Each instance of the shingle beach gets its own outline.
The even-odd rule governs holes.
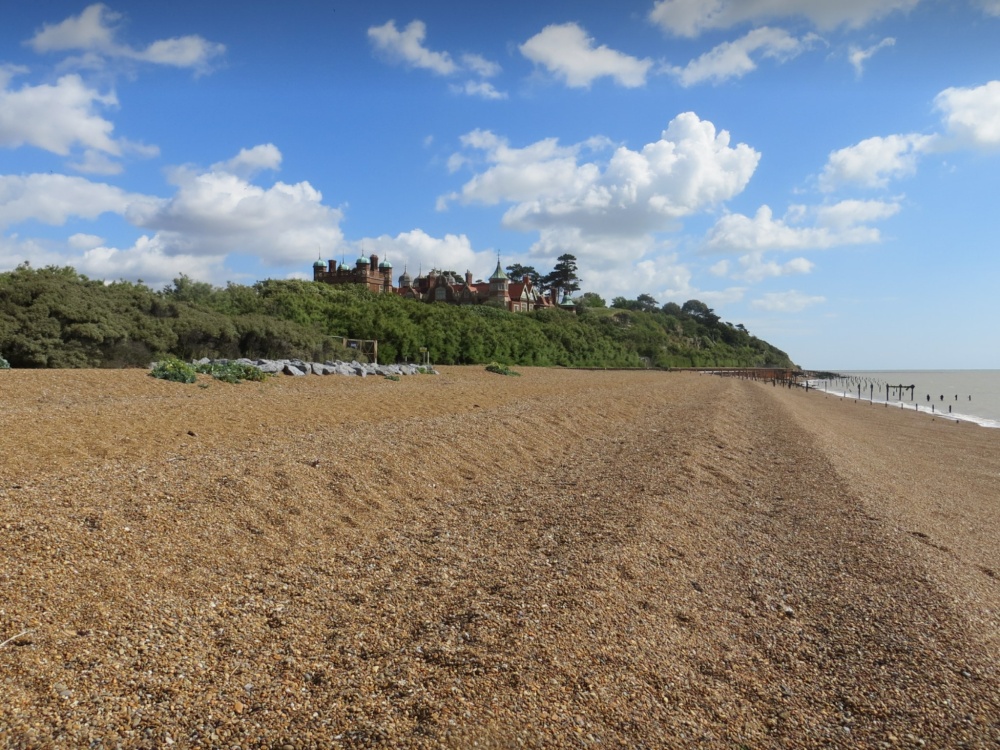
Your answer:
[[[443,367],[438,374],[402,378],[286,377],[232,386],[205,378],[193,386],[156,380],[143,371],[0,371],[0,748],[635,748],[998,747],[1000,739],[1000,431],[770,384],[686,373],[565,371],[523,368],[521,377],[502,377],[475,367]]]

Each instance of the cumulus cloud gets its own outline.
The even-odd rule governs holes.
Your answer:
[[[801,275],[810,273],[815,265],[807,259],[799,257],[783,263],[765,259],[763,252],[758,251],[746,254],[738,258],[739,269],[732,269],[729,260],[723,260],[713,265],[709,270],[713,275],[726,276],[750,283],[757,283],[765,279],[793,275]]]
[[[266,187],[250,182],[250,175],[280,166],[282,153],[271,143],[241,150],[237,155],[203,170],[189,166],[176,168],[169,173],[174,192],[167,198],[128,192],[107,184],[61,174],[0,175],[0,229],[31,220],[59,226],[73,219],[96,220],[104,214],[116,214],[145,233],[130,247],[111,247],[98,235],[76,232],[57,250],[48,243],[44,252],[31,256],[72,265],[85,274],[108,278],[172,279],[182,271],[196,277],[221,281],[227,259],[242,255],[270,266],[301,266],[316,257],[317,249],[332,256],[343,243],[341,210],[322,203],[322,195],[307,182],[290,184],[278,181]],[[3,240],[10,249],[13,239]]]
[[[367,255],[374,253],[393,263],[396,278],[406,269],[414,278],[421,270],[425,273],[432,269],[451,270],[462,273],[470,269],[476,278],[483,278],[492,271],[496,263],[496,256],[493,250],[475,251],[467,235],[447,234],[443,237],[435,237],[418,228],[395,236],[383,235],[352,243],[356,253]]]
[[[499,91],[488,81],[476,81],[470,80],[461,85],[455,85],[451,86],[451,90],[456,93],[464,93],[464,94],[490,100],[507,99],[507,93]]]
[[[1000,146],[1000,81],[994,80],[980,86],[968,88],[954,87],[946,89],[935,97],[934,106],[941,113],[947,130],[955,145],[973,148],[994,149]]]
[[[762,27],[749,32],[738,40],[723,43],[690,62],[684,67],[668,66],[665,70],[676,77],[681,84],[686,87],[707,81],[718,83],[728,79],[741,77],[757,68],[754,56],[783,62],[796,56],[809,47],[818,38],[810,34],[800,40],[782,29]]]
[[[92,182],[83,178],[57,174],[31,174],[27,175],[0,175],[0,228],[31,220],[52,225],[62,225],[72,217],[95,219],[105,213],[123,214],[133,205],[143,203],[149,200],[146,196],[130,193],[108,184]]]
[[[502,71],[500,65],[477,54],[467,53],[461,55],[459,63],[447,52],[432,51],[424,45],[427,32],[425,22],[418,19],[412,21],[400,32],[393,19],[380,26],[373,26],[368,29],[368,37],[375,50],[391,62],[414,68],[429,70],[439,75],[450,76],[462,73],[471,73],[478,76],[479,80],[468,80],[462,84],[451,84],[450,91],[490,100],[505,99],[507,94],[498,90],[494,85],[482,79],[494,77]]]
[[[273,168],[280,160],[280,152],[270,144],[243,151],[234,159],[217,164],[203,172],[187,168],[176,170],[171,176],[177,187],[176,193],[168,199],[130,206],[125,217],[136,226],[155,231],[160,250],[167,255],[182,254],[212,256],[238,252],[253,255],[272,265],[304,261],[315,256],[317,248],[334,248],[342,242],[339,224],[343,212],[322,204],[322,194],[306,182],[287,184],[280,181],[268,188],[257,186],[238,173],[248,166]]]
[[[105,241],[104,238],[94,235],[83,233],[77,233],[70,236],[67,240],[68,246],[74,249],[81,250],[88,250],[103,245]]]
[[[808,308],[826,302],[825,297],[808,295],[794,290],[783,292],[771,292],[751,301],[750,306],[755,309],[772,312],[789,313],[800,312]]]
[[[506,228],[539,234],[529,250],[531,264],[543,267],[565,252],[575,255],[586,288],[607,295],[629,294],[637,287],[668,299],[693,295],[690,270],[657,238],[655,233],[677,229],[682,218],[713,209],[739,193],[748,185],[760,155],[746,144],[732,144],[728,133],[690,113],[682,113],[672,120],[657,140],[633,151],[599,136],[577,144],[563,145],[556,138],[546,139],[518,148],[491,131],[475,130],[462,137],[463,151],[450,160],[450,169],[473,168],[474,174],[461,189],[438,199],[442,209],[453,203],[496,205],[510,204],[501,221]]]
[[[58,79],[54,84],[26,85],[16,90],[5,88],[0,91],[0,146],[15,147],[31,145],[66,157],[74,147],[81,146],[96,152],[118,156],[122,152],[121,146],[112,136],[113,124],[96,112],[101,107],[115,107],[118,103],[114,93],[101,93],[85,84],[78,75],[67,75]]]
[[[81,273],[93,278],[114,279],[124,278],[141,279],[151,287],[164,286],[183,273],[196,279],[223,281],[225,255],[178,254],[167,251],[160,237],[141,235],[131,247],[118,248],[101,245],[87,249],[80,255],[72,259],[72,265]]]
[[[784,251],[826,249],[839,246],[874,243],[881,241],[880,231],[869,224],[892,217],[901,207],[893,202],[848,200],[836,204],[809,209],[801,206],[793,207],[783,219],[775,219],[769,206],[762,206],[752,218],[738,213],[723,216],[708,233],[704,248],[710,251],[738,252],[775,250]],[[811,225],[802,225],[807,221],[811,221]]]
[[[820,189],[828,192],[848,183],[869,188],[886,188],[891,180],[915,174],[920,156],[933,152],[939,152],[963,148],[993,150],[1000,148],[1000,81],[991,81],[978,87],[954,87],[943,90],[934,98],[934,108],[941,113],[944,130],[941,134],[898,134],[868,138],[854,145],[831,152],[819,180]]]
[[[72,16],[56,24],[46,24],[27,43],[37,52],[80,52],[86,55],[107,59],[124,59],[183,68],[188,68],[203,72],[209,68],[213,60],[224,54],[225,46],[194,35],[157,40],[140,49],[117,41],[118,23],[123,16],[102,3],[89,5],[79,16]]]
[[[895,39],[891,37],[886,37],[878,43],[868,48],[860,48],[854,45],[850,45],[848,56],[849,61],[858,76],[862,75],[865,63],[875,54],[882,49],[895,45]]]
[[[34,85],[26,84],[17,89],[9,87],[10,81],[24,69],[9,68],[0,71],[0,146],[13,148],[32,146],[63,156],[76,155],[67,165],[73,170],[89,174],[112,175],[122,172],[121,158],[129,156],[147,158],[159,155],[158,147],[113,137],[114,126],[99,110],[117,108],[118,102],[114,92],[102,93],[88,85],[76,74],[62,76],[53,83]]]
[[[837,150],[830,154],[819,181],[821,189],[829,191],[847,182],[871,188],[885,188],[890,180],[910,175],[915,173],[919,156],[929,150],[935,143],[937,137],[930,135],[907,134],[868,138],[852,146]]]
[[[239,176],[244,178],[248,178],[264,170],[277,170],[280,166],[282,159],[281,151],[273,144],[269,143],[255,146],[249,149],[243,148],[236,156],[231,159],[213,164],[211,170],[215,172],[223,172]]]
[[[896,12],[905,12],[916,6],[920,0],[845,0],[841,2],[818,2],[814,0],[656,0],[648,18],[665,31],[676,36],[695,37],[706,31],[726,29],[742,24],[757,23],[786,19],[803,19],[822,31],[840,27],[857,28]]]
[[[467,53],[462,55],[462,61],[464,66],[468,69],[485,78],[493,77],[499,74],[502,70],[500,65],[481,56],[476,54]]]
[[[676,116],[662,133],[660,139],[636,151],[620,145],[606,164],[579,160],[584,150],[609,146],[605,138],[563,147],[554,139],[546,139],[520,149],[511,147],[506,140],[488,131],[473,131],[462,140],[465,147],[480,151],[489,166],[466,183],[461,191],[441,198],[440,206],[456,199],[464,203],[515,203],[504,215],[503,225],[520,230],[572,229],[593,236],[632,237],[667,228],[678,219],[711,208],[743,191],[759,161],[759,153],[745,144],[731,145],[728,131],[717,131],[714,125],[689,112]]]
[[[604,45],[595,47],[593,39],[576,23],[547,25],[543,30],[523,43],[519,48],[522,54],[531,61],[544,67],[571,87],[586,88],[597,78],[610,77],[620,85],[631,89],[645,84],[647,75],[654,62],[648,59],[639,59],[609,48]]]
[[[458,71],[458,66],[447,52],[435,52],[424,46],[426,35],[426,24],[419,20],[413,20],[402,31],[398,30],[394,20],[389,20],[384,25],[369,27],[367,34],[375,49],[392,61],[404,64],[408,66],[428,70],[443,75],[449,75]]]

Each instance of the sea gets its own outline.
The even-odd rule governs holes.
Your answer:
[[[840,378],[809,381],[809,387],[848,397],[857,398],[938,415],[944,415],[957,420],[972,422],[985,427],[1000,428],[1000,370],[910,370],[906,371],[836,371]]]

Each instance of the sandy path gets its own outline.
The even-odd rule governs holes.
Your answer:
[[[0,747],[329,747],[333,746],[488,747],[785,747],[910,745],[988,747],[997,741],[996,588],[996,551],[978,551],[999,529],[968,531],[970,516],[995,497],[994,469],[1000,433],[899,415],[848,412],[847,404],[746,382],[690,375],[524,370],[523,378],[500,378],[476,368],[447,368],[443,375],[392,382],[328,377],[202,388],[163,383],[136,372],[5,373],[0,386],[0,640],[30,631],[0,649]],[[930,488],[919,511],[903,501],[913,489],[935,486],[914,467],[947,449],[954,456],[977,456],[948,485],[961,488],[942,515]],[[902,461],[888,437],[906,429],[923,448]],[[980,595],[957,595],[973,577]],[[865,462],[853,460],[859,441],[865,441]]]

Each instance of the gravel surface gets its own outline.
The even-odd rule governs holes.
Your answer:
[[[10,371],[0,375],[0,746],[4,748],[668,747],[771,748],[864,747],[986,748],[1000,746],[1000,509],[1000,432],[758,383],[690,374],[523,369],[516,379],[469,367],[401,379],[277,378],[264,383],[183,385],[154,380],[141,371]]]

